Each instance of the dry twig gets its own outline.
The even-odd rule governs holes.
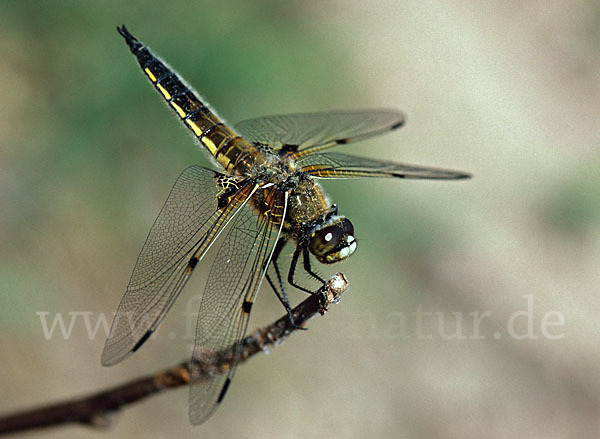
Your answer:
[[[157,373],[119,385],[110,389],[85,397],[27,410],[0,417],[0,435],[34,429],[73,423],[99,428],[108,426],[114,413],[124,407],[158,393],[185,385],[189,383],[189,362],[186,361]],[[238,364],[243,363],[252,356],[271,346],[279,344],[291,333],[317,313],[324,314],[329,304],[338,302],[348,283],[343,273],[337,273],[325,283],[318,293],[310,296],[293,309],[293,318],[296,326],[292,325],[287,314],[270,325],[256,331],[245,338],[237,359]],[[220,352],[213,356],[215,363],[205,363],[206,371],[222,370],[231,366],[234,357],[228,352]]]

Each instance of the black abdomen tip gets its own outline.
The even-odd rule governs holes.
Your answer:
[[[139,51],[139,49],[143,47],[143,44],[138,41],[128,30],[124,24],[121,27],[117,26],[117,30],[121,36],[125,39],[132,53],[135,54]]]

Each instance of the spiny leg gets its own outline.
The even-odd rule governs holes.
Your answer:
[[[305,248],[303,251],[303,266],[306,272],[311,276],[316,279],[324,285],[327,282],[323,279],[315,272],[311,269],[310,258],[309,250]],[[324,306],[326,297],[324,292],[320,297],[320,302],[322,306]]]
[[[276,273],[279,285],[280,291],[278,289],[274,281],[273,281],[268,273],[266,274],[266,278],[271,287],[287,312],[292,326],[297,329],[306,329],[295,324],[293,317],[292,311],[286,291],[283,282],[277,262],[277,260],[281,252],[287,241],[283,238],[280,238],[274,250],[271,262],[272,263]]]
[[[321,295],[318,291],[313,291],[299,285],[294,280],[295,271],[301,251],[303,255],[303,265],[306,272],[325,286],[326,281],[321,278],[318,274],[312,271],[310,264],[309,253],[307,248],[301,249],[297,248],[293,255],[291,264],[290,265],[290,270],[288,274],[288,282],[295,287],[299,289],[312,295],[316,294],[320,294],[319,299],[321,304],[324,305],[326,299],[324,291]]]
[[[280,238],[276,246],[272,259],[273,266],[275,270],[281,291],[285,301],[289,306],[289,301],[286,294],[280,270],[278,265],[277,260],[283,248],[287,242],[284,238]]]
[[[296,288],[309,294],[315,294],[315,292],[296,283],[295,278],[295,273],[298,259],[303,249],[297,247],[293,254],[288,275],[288,282]]]
[[[304,248],[302,252],[303,256],[303,266],[306,272],[311,276],[318,281],[324,285],[326,281],[317,274],[316,272],[312,271],[310,261],[310,257],[309,252],[307,248]]]
[[[324,288],[314,291],[303,287],[295,282],[295,272],[300,252],[303,256],[303,266],[306,272],[324,286],[328,283],[312,270],[310,262],[310,254],[308,248],[301,248],[297,247],[293,255],[288,275],[288,282],[293,286],[312,295],[318,294],[320,303],[324,308],[322,309],[326,310],[325,306],[327,298]]]
[[[281,277],[279,268],[277,262],[277,260],[282,250],[286,243],[286,241],[284,238],[280,238],[276,245],[275,249],[274,249],[271,261],[275,270],[277,276],[278,282],[278,287],[275,283],[267,271],[266,278],[277,297],[282,304],[285,308],[288,313],[291,317],[291,308],[289,302]]]

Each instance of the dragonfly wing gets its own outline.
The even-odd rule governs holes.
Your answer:
[[[138,258],[126,291],[120,303],[101,357],[102,365],[113,365],[137,350],[148,338],[160,323],[181,291],[196,265],[225,226],[246,202],[256,189],[252,181],[241,180],[198,166],[192,166],[183,171],[171,191],[149,234]]]
[[[319,113],[312,113],[268,116],[242,121],[235,125],[234,129],[248,141],[269,146],[275,149],[280,149],[286,146],[296,146],[298,150],[291,155],[296,158],[308,155],[327,148],[342,144],[360,140],[372,136],[384,133],[400,127],[404,121],[404,117],[401,112],[394,110],[364,110],[362,111],[335,111]]]
[[[340,153],[320,153],[301,158],[295,162],[299,172],[304,172],[314,177],[321,178],[338,179],[368,177],[390,177],[412,179],[437,179],[448,180],[469,178],[470,174],[462,172],[442,169],[377,160]]]
[[[190,411],[190,419],[193,424],[202,423],[212,414],[222,400],[236,370],[236,360],[232,361],[226,366],[217,367],[218,358],[236,358],[247,329],[252,304],[260,286],[271,258],[275,244],[280,234],[287,203],[287,194],[275,186],[265,198],[269,208],[269,213],[261,213],[249,208],[243,209],[237,216],[223,241],[211,269],[205,291],[202,297],[198,318],[195,347],[191,362]]]

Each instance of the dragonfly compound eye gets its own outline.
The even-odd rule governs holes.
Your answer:
[[[354,237],[354,229],[352,223],[345,218],[341,218],[337,223],[313,232],[309,245],[309,249],[314,256],[322,263],[334,263],[347,258],[356,250],[356,241]]]

